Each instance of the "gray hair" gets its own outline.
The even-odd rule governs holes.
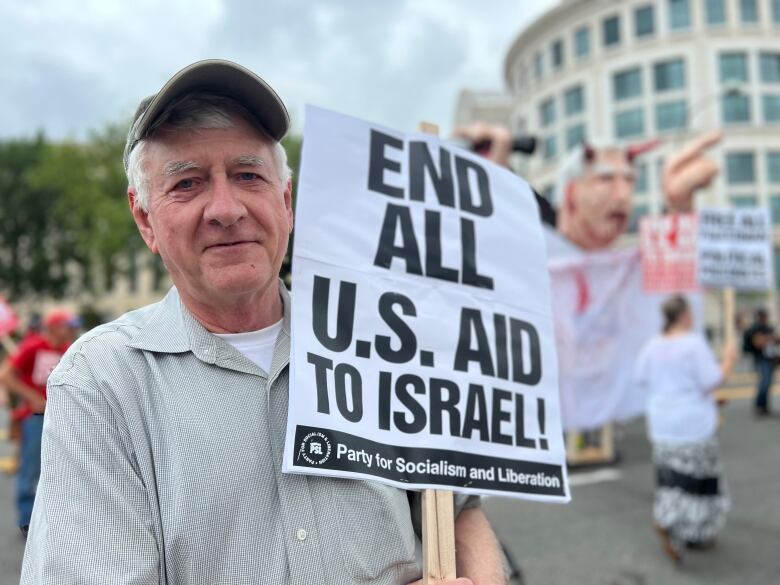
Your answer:
[[[624,148],[610,141],[601,139],[591,140],[590,139],[573,148],[563,161],[558,171],[554,190],[553,191],[553,203],[557,208],[563,203],[566,190],[569,184],[582,178],[585,174],[590,162],[587,158],[586,153],[586,148],[590,148],[596,151],[624,151]]]
[[[287,155],[283,146],[271,138],[263,128],[256,123],[254,117],[237,101],[226,96],[202,92],[192,92],[173,102],[161,115],[163,119],[149,137],[142,139],[129,154],[126,172],[129,186],[136,190],[136,200],[142,209],[148,210],[150,184],[145,174],[144,157],[147,143],[157,130],[163,127],[175,129],[179,131],[195,131],[211,129],[227,129],[236,127],[236,118],[243,118],[249,121],[271,147],[271,153],[282,186],[286,185],[292,174],[287,162]]]

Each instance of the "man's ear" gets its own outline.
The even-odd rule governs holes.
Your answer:
[[[127,193],[128,197],[128,202],[135,222],[142,237],[150,251],[156,254],[159,253],[153,228],[150,222],[148,211],[142,207],[138,199],[137,190],[133,187],[128,187]]]
[[[292,180],[288,179],[283,195],[288,222],[289,230],[288,228],[288,233],[292,232],[294,225],[294,214],[292,202]]]

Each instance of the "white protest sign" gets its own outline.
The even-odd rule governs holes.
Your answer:
[[[399,133],[343,115],[308,106],[297,205],[293,263],[291,379],[284,471],[377,480],[404,488],[445,488],[463,492],[510,495],[533,499],[563,501],[569,500],[558,398],[557,373],[545,248],[536,202],[527,184],[510,172],[428,135]]]
[[[769,213],[766,208],[707,208],[699,210],[698,261],[698,277],[700,285],[713,288],[733,287],[738,289],[759,290],[767,290],[773,286],[772,242],[772,229]]]
[[[646,216],[640,219],[639,233],[643,289],[647,292],[692,292],[698,290],[696,264],[697,266],[696,214],[671,214],[660,216]]]

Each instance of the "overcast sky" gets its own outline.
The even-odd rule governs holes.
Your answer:
[[[344,0],[327,2],[323,0],[10,0],[0,2],[0,137],[28,136],[40,129],[53,138],[79,138],[109,122],[127,121],[141,97],[156,91],[175,71],[196,60],[213,57],[232,59],[254,70],[276,89],[290,109],[296,132],[302,129],[303,105],[309,103],[354,115],[401,130],[413,130],[420,119],[439,123],[445,131],[451,126],[456,98],[460,88],[503,89],[502,67],[506,49],[520,30],[553,4],[556,0]]]

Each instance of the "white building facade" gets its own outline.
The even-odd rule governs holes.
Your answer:
[[[630,144],[658,138],[662,144],[639,161],[634,223],[642,214],[662,212],[660,174],[664,157],[694,136],[711,129],[723,129],[725,138],[710,154],[723,168],[713,186],[700,196],[709,205],[768,206],[776,225],[780,227],[780,0],[625,0],[619,1],[563,0],[520,33],[506,54],[504,72],[511,103],[505,123],[515,132],[535,135],[541,140],[536,154],[520,163],[519,170],[544,196],[552,193],[559,165],[569,150],[587,138]],[[457,123],[476,121],[481,109],[475,107],[471,118],[464,104],[460,104]],[[775,275],[780,278],[779,254],[775,255]],[[780,244],[780,230],[775,230],[775,244]]]

